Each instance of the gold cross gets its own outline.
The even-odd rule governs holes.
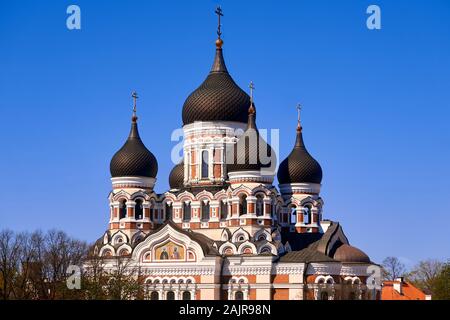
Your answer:
[[[222,10],[220,6],[217,6],[217,7],[215,11],[216,15],[217,13],[218,19],[218,26],[217,33],[219,40],[220,38],[222,33],[221,30],[221,16],[223,16],[223,14]]]

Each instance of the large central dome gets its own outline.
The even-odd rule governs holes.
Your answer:
[[[250,98],[234,81],[228,72],[223,58],[222,47],[222,41],[218,38],[215,59],[211,71],[203,83],[193,92],[189,96],[184,103],[182,115],[184,125],[199,121],[232,121],[236,122],[247,123],[248,115],[248,107],[250,104]]]

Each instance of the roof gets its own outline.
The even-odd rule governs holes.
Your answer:
[[[302,130],[300,126],[297,130],[296,142],[293,149],[286,159],[282,161],[279,167],[277,176],[280,184],[299,183],[315,183],[320,184],[322,179],[322,170],[320,165],[309,153],[306,148],[303,139]]]
[[[112,177],[138,176],[155,178],[158,170],[158,164],[154,155],[146,148],[139,135],[137,123],[137,117],[133,116],[131,128],[129,135],[125,143],[113,156],[110,163],[110,172]]]
[[[201,85],[189,95],[184,104],[182,114],[183,124],[185,125],[199,121],[230,121],[246,123],[248,116],[247,111],[250,104],[250,98],[234,81],[226,68],[221,47],[217,47],[214,62],[210,73]]]
[[[313,248],[308,247],[299,251],[292,251],[287,253],[280,258],[279,262],[301,262],[305,263],[316,262],[339,262],[332,258],[320,252]]]
[[[184,161],[181,161],[180,163],[175,166],[174,166],[169,175],[169,185],[171,189],[178,189],[183,187],[184,183]]]
[[[400,284],[400,281],[384,281],[383,283],[381,295],[381,300],[426,300],[426,294],[418,288],[414,286],[414,285],[410,283],[405,281],[401,282],[401,288],[402,293],[401,294],[396,290],[394,288],[394,283]]]
[[[323,250],[319,249],[323,246],[323,242],[327,242],[330,241],[331,236],[334,232],[335,226],[339,224],[333,223],[324,234],[320,233],[304,233],[282,232],[281,235],[283,244],[289,243],[291,251],[280,257],[280,262],[295,262],[299,263],[320,262],[337,262]]]
[[[297,262],[301,263],[318,262],[332,262],[355,263],[371,263],[369,257],[360,250],[349,245],[346,237],[339,223],[335,222],[331,222],[331,224],[325,233],[304,233],[282,232],[281,235],[283,245],[289,244],[291,251],[280,257],[280,262]],[[335,254],[344,248],[349,255]],[[357,253],[355,258],[352,254]]]
[[[343,244],[338,247],[337,248],[333,256],[333,258],[342,262],[361,263],[370,263],[370,258],[364,252],[357,248],[349,245],[347,244]]]

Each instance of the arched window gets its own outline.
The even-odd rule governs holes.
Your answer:
[[[191,207],[190,203],[184,202],[183,207],[183,221],[190,221],[191,217]]]
[[[166,295],[166,300],[175,300],[175,295],[173,291],[168,291]]]
[[[297,221],[296,220],[297,216],[296,211],[297,213],[296,208],[296,206],[294,205],[292,205],[290,209],[290,223],[292,224],[296,224]]]
[[[240,198],[239,207],[239,213],[240,215],[244,215],[247,214],[247,197],[246,195],[242,195]]]
[[[304,206],[304,211],[303,209],[304,217],[304,223],[306,224],[310,224],[311,222],[311,206],[312,205],[308,204]]]
[[[119,205],[119,219],[122,219],[126,217],[127,215],[127,213],[126,200],[122,200]]]
[[[226,201],[221,201],[221,203],[220,210],[221,210],[220,214],[220,218],[222,219],[226,219],[228,215],[228,205]]]
[[[184,291],[182,295],[182,300],[191,300],[191,293],[188,291]]]
[[[201,207],[201,218],[204,222],[205,221],[209,220],[210,208],[209,202],[205,204],[202,200]]]
[[[260,194],[259,193],[256,197],[256,215],[258,216],[262,216],[264,212],[264,205],[263,196]]]
[[[236,291],[235,296],[235,300],[244,300],[244,295],[242,291]]]
[[[156,291],[152,291],[150,295],[150,300],[159,300],[159,293]]]
[[[172,218],[172,206],[170,206],[167,202],[165,205],[165,212],[166,212],[165,214],[166,220],[171,220]]]
[[[354,291],[351,291],[349,294],[349,300],[356,300],[356,295]]]
[[[323,300],[328,300],[328,293],[326,292],[322,292],[321,295],[320,299]]]
[[[141,199],[137,199],[135,202],[135,218],[136,220],[144,218],[143,217],[143,201]]]
[[[202,151],[201,168],[201,178],[203,179],[208,178],[209,174],[208,172],[209,168],[208,164],[209,160],[209,153],[207,150],[203,150],[205,151]]]

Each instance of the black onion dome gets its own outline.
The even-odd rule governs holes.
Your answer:
[[[255,120],[256,116],[253,104],[248,116],[248,122],[246,131],[240,136],[238,142],[227,149],[227,172],[246,171],[257,171],[263,168],[269,168],[272,164],[276,165],[276,156],[271,146],[261,137],[257,128]]]
[[[315,183],[320,184],[322,179],[322,169],[320,165],[308,152],[304,144],[301,127],[297,127],[297,136],[295,146],[287,158],[281,162],[278,171],[278,180],[280,184],[299,183]]]
[[[170,173],[169,178],[169,185],[171,189],[179,189],[183,187],[184,183],[184,161],[181,162],[175,166],[173,168]]]
[[[110,172],[112,177],[136,176],[149,177],[155,178],[158,170],[158,164],[155,157],[144,145],[139,135],[137,124],[137,117],[133,116],[131,130],[127,140],[120,150],[115,153],[110,163]]]
[[[234,81],[228,72],[223,57],[221,45],[217,45],[215,59],[211,71],[203,83],[193,92],[189,95],[184,104],[182,114],[183,124],[186,125],[198,121],[230,121],[246,123],[248,115],[248,107],[250,104],[250,98]]]

